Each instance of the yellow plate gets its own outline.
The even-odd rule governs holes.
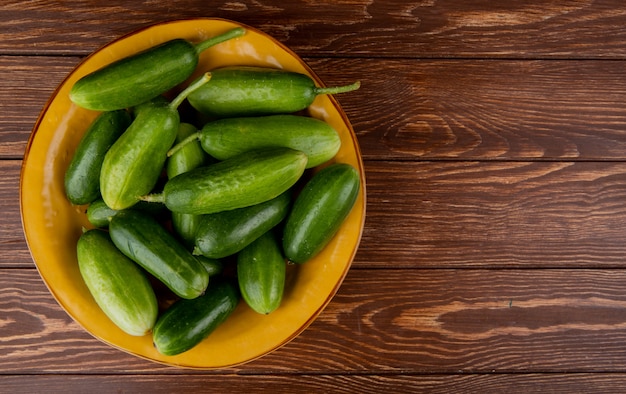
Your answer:
[[[85,207],[73,207],[65,198],[63,186],[64,173],[82,135],[97,113],[77,107],[68,98],[69,89],[81,77],[113,61],[174,38],[183,38],[195,42],[220,34],[241,24],[221,19],[203,18],[162,23],[140,30],[112,42],[91,55],[75,68],[59,86],[41,113],[28,142],[21,174],[20,199],[23,228],[32,257],[44,282],[63,309],[89,333],[108,344],[134,355],[165,364],[191,368],[208,369],[232,366],[247,362],[273,351],[299,335],[319,314],[335,294],[348,271],[360,242],[365,216],[365,177],[357,140],[349,121],[333,97],[319,95],[309,109],[310,116],[324,120],[333,126],[341,136],[342,146],[334,161],[350,163],[359,170],[363,187],[355,206],[335,238],[317,257],[301,266],[292,267],[283,302],[279,309],[267,316],[255,313],[242,302],[231,316],[197,347],[180,355],[170,357],[159,354],[153,346],[151,336],[132,337],[117,328],[99,309],[81,278],[76,262],[76,244],[83,227],[91,227],[85,216]],[[276,67],[308,74],[321,86],[321,81],[297,55],[264,33],[244,25],[248,32],[244,36],[210,48],[201,55],[197,74],[220,66],[233,65],[252,65]]]

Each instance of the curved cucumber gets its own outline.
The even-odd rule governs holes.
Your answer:
[[[179,354],[189,350],[197,345],[206,338],[221,324],[229,317],[239,302],[239,294],[235,286],[229,282],[220,282],[209,287],[205,293],[196,299],[190,300],[181,299],[164,312],[155,325],[153,332],[153,341],[157,351],[164,355],[170,356]]]
[[[355,203],[360,189],[360,177],[355,168],[348,164],[342,163],[335,163],[321,170],[310,179],[296,199],[283,229],[283,250],[288,260],[297,263],[304,263],[321,251],[336,233]]]
[[[208,166],[200,167],[172,178],[165,185],[162,195],[147,196],[143,199],[150,201],[163,201],[169,210],[175,212],[197,214],[207,214],[250,206],[264,202],[276,197],[287,190],[296,183],[303,173],[308,159],[304,153],[287,148],[269,148],[248,152]]]
[[[180,117],[177,108],[190,92],[207,82],[211,75],[206,73],[203,77],[188,87],[171,102],[166,104],[156,101],[142,108],[129,127],[111,147],[105,156],[100,175],[100,183],[101,195],[108,206],[113,209],[120,210],[130,207],[138,202],[140,197],[152,191],[161,174],[167,158],[167,153],[175,141],[179,129]]]
[[[106,232],[99,230],[89,230],[82,234],[77,243],[77,255],[80,272],[89,290],[102,311],[121,329],[130,335],[137,336],[142,336],[148,333],[153,327],[157,319],[158,307],[156,296],[147,278],[139,267],[120,252],[112,242]]]
[[[209,276],[206,270],[196,258],[164,228],[154,219],[145,213],[133,210],[126,210],[117,213],[110,221],[109,230],[112,241],[122,253],[145,269],[169,288],[179,297],[189,299],[197,297],[206,290],[209,280]]]
[[[133,107],[164,93],[185,81],[196,69],[199,53],[212,46],[227,40],[243,35],[246,31],[241,28],[236,28],[195,45],[183,39],[174,39],[112,63],[94,72],[83,77],[74,84],[70,92],[70,99],[79,106],[90,110],[107,111]]]
[[[273,228],[287,216],[291,201],[291,193],[287,191],[273,199],[262,203],[247,207],[210,214],[202,216],[196,232],[194,253],[217,259],[235,254],[266,232]]]
[[[189,96],[189,102],[199,112],[209,116],[222,117],[253,116],[295,112],[305,109],[314,101],[315,97],[321,94],[332,94],[346,92],[358,89],[360,85],[356,83],[348,86],[325,88],[316,87],[314,81],[308,76],[304,74],[266,67],[231,66],[216,69],[211,71],[214,77],[211,83],[198,90]]]
[[[286,263],[273,232],[268,231],[237,254],[237,277],[242,297],[251,309],[260,314],[269,314],[280,306],[283,296],[286,273]]]
[[[270,116],[234,118],[221,119],[205,124],[199,135],[203,149],[218,160],[224,160],[231,157],[251,150],[268,147],[286,147],[304,152],[308,158],[307,168],[315,167],[333,158],[341,146],[341,141],[337,131],[324,121],[310,117],[291,115],[272,115]]]
[[[66,171],[64,180],[65,194],[72,204],[79,205],[90,203],[100,196],[100,189],[99,180],[102,164],[106,153],[113,144],[131,123],[130,115],[124,110],[101,113],[91,124],[81,139]]]

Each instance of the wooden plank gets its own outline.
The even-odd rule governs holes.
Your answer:
[[[382,162],[366,162],[368,202],[365,227],[356,265],[371,267],[527,267],[622,267],[626,253],[626,186],[624,182],[626,163],[619,162]]]
[[[28,139],[40,113],[56,88],[78,62],[80,58],[42,57],[6,57],[0,57],[0,72],[7,77],[0,79],[0,110],[3,114],[0,120],[0,158],[21,158],[24,153]]]
[[[534,373],[602,372],[623,373],[626,360],[626,274],[623,270],[447,270],[443,269],[379,270],[352,269],[338,293],[318,319],[296,339],[273,353],[240,367],[215,371],[210,373],[267,374],[379,374]],[[0,341],[3,345],[0,364],[3,375],[38,374],[126,374],[141,373],[178,374],[191,372],[149,363],[108,347],[88,335],[58,307],[33,269],[3,270],[0,276]]]
[[[283,2],[275,1],[198,3],[190,0],[171,3],[155,3],[147,7],[122,0],[113,0],[109,2],[83,1],[69,5],[38,0],[26,2],[11,0],[2,2],[0,12],[0,53],[29,54],[65,54],[84,55],[120,36],[153,23],[174,19],[193,18],[201,16],[232,19],[262,29],[305,56],[432,57],[471,57],[582,58],[597,57],[623,59],[626,55],[626,12],[622,3],[615,1],[592,2],[580,0],[557,2],[528,1],[504,5],[485,0],[468,2],[461,0],[443,2],[401,1],[372,2],[363,0],[346,2]]]
[[[447,161],[411,162],[367,161],[365,165],[368,204],[364,232],[354,266],[362,268],[392,267],[401,268],[536,267],[622,267],[626,249],[626,186],[624,182],[626,162],[502,162]],[[22,233],[18,201],[19,161],[0,161],[0,206],[6,214],[0,216],[0,266],[33,266]]]
[[[337,96],[357,132],[364,159],[412,160],[442,158],[517,160],[626,160],[626,111],[623,105],[626,100],[626,66],[620,61],[492,61],[349,59],[308,59],[310,65],[328,85],[343,84],[361,79],[361,90]],[[78,58],[38,57],[0,57],[0,72],[13,77],[0,80],[0,107],[4,114],[0,124],[0,158],[19,158],[23,153],[32,128],[49,95],[78,62]]]
[[[0,160],[0,212],[3,212],[0,216],[0,268],[15,267],[33,267],[32,259],[28,250],[22,229],[19,198],[19,181],[21,161]]]
[[[151,375],[115,375],[111,376],[75,375],[0,376],[0,383],[5,390],[12,393],[29,393],[36,392],[45,386],[48,392],[86,392],[96,387],[103,392],[148,392],[156,394],[178,392],[203,392],[210,388],[211,392],[258,393],[332,393],[342,394],[353,393],[362,394],[388,392],[396,394],[423,392],[434,394],[446,394],[476,392],[487,394],[500,392],[527,394],[539,393],[570,394],[574,386],[578,392],[622,393],[626,378],[623,374],[575,374],[486,374],[416,375],[275,375],[268,374],[254,375],[219,374],[189,375],[173,380],[171,376]]]

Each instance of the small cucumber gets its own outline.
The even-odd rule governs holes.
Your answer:
[[[152,191],[161,174],[167,158],[167,153],[175,141],[179,127],[180,117],[177,108],[190,92],[207,82],[210,78],[209,73],[182,91],[171,103],[164,104],[156,102],[141,109],[129,127],[111,147],[105,156],[100,175],[100,184],[101,194],[106,204],[111,208],[117,210],[128,208],[137,203],[140,197]]]
[[[210,277],[216,276],[220,274],[224,271],[224,263],[221,259],[216,259],[208,258],[204,256],[199,255],[195,258],[201,263],[208,273]]]
[[[129,335],[142,336],[148,333],[153,327],[157,319],[158,309],[157,299],[153,289],[148,279],[140,268],[117,249],[106,232],[94,229],[84,232],[79,239],[77,245],[77,255],[80,273],[96,302],[105,314],[110,318],[112,322]]]
[[[109,230],[112,241],[122,253],[145,269],[169,288],[179,297],[189,299],[197,297],[206,290],[209,280],[209,276],[206,270],[198,260],[170,233],[153,218],[147,214],[136,210],[126,210],[117,213],[110,221]]]
[[[205,86],[189,96],[189,103],[199,112],[212,117],[224,117],[253,116],[296,112],[307,108],[314,100],[316,96],[323,94],[333,94],[352,91],[358,89],[360,85],[358,82],[347,86],[325,88],[317,87],[312,79],[304,74],[266,67],[234,66],[229,66],[212,70],[213,78],[212,83]]]
[[[185,81],[196,69],[200,53],[208,48],[225,41],[243,35],[246,31],[241,28],[235,28],[215,37],[209,39],[195,45],[183,39],[174,39],[141,52],[119,60],[83,77],[74,84],[70,92],[70,99],[76,104],[87,109],[101,111],[108,111],[133,107],[164,93]]]
[[[321,251],[336,233],[355,203],[360,189],[360,179],[359,174],[354,167],[345,163],[335,163],[317,172],[306,184],[294,202],[293,207],[285,223],[283,237],[283,250],[289,261],[297,263],[304,263]]]
[[[237,277],[242,297],[251,309],[260,314],[269,314],[280,306],[284,291],[286,272],[286,263],[278,243],[272,231],[268,231],[237,254]]]
[[[202,216],[196,232],[194,254],[200,254],[206,257],[220,259],[235,254],[266,232],[273,228],[287,216],[291,202],[291,191],[286,191],[277,197],[268,201],[254,205],[237,209],[219,212]]]
[[[158,352],[164,355],[171,356],[190,350],[206,338],[231,315],[239,301],[239,294],[235,285],[229,282],[224,281],[211,285],[204,294],[193,300],[182,299],[176,302],[163,313],[156,323],[153,332],[153,342]]]
[[[92,202],[100,196],[99,178],[103,160],[107,151],[131,123],[130,115],[124,110],[104,112],[96,117],[81,139],[66,171],[64,181],[65,193],[70,202],[75,205],[82,205]]]
[[[168,178],[172,178],[180,174],[201,166],[208,162],[208,158],[201,146],[199,141],[192,141],[184,145],[174,154],[168,157],[166,164],[166,171]],[[193,246],[196,230],[200,221],[200,217],[196,215],[172,212],[172,227],[176,234],[189,246]],[[190,135],[194,135],[198,132],[194,125],[186,123],[181,123],[176,139],[177,144],[187,139]]]
[[[89,205],[86,212],[87,220],[94,226],[100,228],[108,227],[110,220],[120,211],[114,210],[108,207],[102,198],[98,198]],[[157,204],[153,204],[146,202],[140,201],[131,208],[146,212],[152,215],[157,215],[164,211],[163,207]]]
[[[164,202],[169,211],[193,214],[207,214],[250,206],[264,202],[276,197],[289,189],[303,174],[307,161],[306,155],[302,152],[287,148],[268,148],[248,152],[208,166],[200,167],[172,178],[166,183],[162,194],[144,196],[145,201]]]
[[[187,144],[194,143],[196,138],[200,140],[202,149],[217,160],[224,160],[247,151],[268,147],[287,147],[304,152],[308,158],[307,168],[315,167],[329,160],[335,156],[342,144],[338,132],[324,121],[315,118],[286,114],[288,115],[272,115],[256,117],[229,118],[221,119],[206,123],[200,132],[193,134],[173,147],[168,155],[180,149],[185,149]]]

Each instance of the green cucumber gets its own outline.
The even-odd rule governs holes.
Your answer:
[[[241,36],[246,32],[243,28],[235,28],[222,34],[204,41],[195,45],[183,39],[174,39],[111,63],[81,78],[72,86],[69,96],[74,103],[86,109],[101,111],[108,111],[133,107],[164,93],[185,81],[195,71],[198,64],[199,54],[210,47],[230,39]]]
[[[194,253],[216,259],[223,258],[235,254],[266,232],[273,228],[287,216],[291,202],[291,191],[286,191],[277,197],[268,201],[250,206],[201,216],[200,222],[195,235],[195,244]]]
[[[214,77],[211,84],[203,87],[189,96],[189,103],[202,114],[219,118],[224,117],[253,116],[296,112],[307,108],[314,100],[316,96],[323,94],[334,94],[356,90],[360,86],[359,82],[346,86],[325,88],[317,87],[312,79],[304,74],[266,67],[234,66],[228,66],[211,71]]]
[[[86,212],[87,220],[94,226],[100,228],[108,227],[111,218],[121,211],[114,210],[108,207],[102,198],[98,198],[89,205]],[[149,202],[140,201],[131,208],[146,212],[152,215],[158,215],[164,210],[162,205],[147,203]]]
[[[167,208],[174,212],[194,214],[207,214],[240,208],[261,203],[276,197],[291,188],[303,174],[308,159],[304,153],[287,148],[268,148],[248,152],[208,166],[200,167],[177,176],[167,181],[162,193],[144,196],[143,200],[155,202],[164,202]]]
[[[170,103],[164,104],[156,101],[151,105],[145,106],[137,115],[129,127],[111,147],[105,155],[100,175],[100,183],[101,195],[108,206],[113,209],[120,210],[130,207],[138,202],[140,197],[152,191],[161,174],[167,158],[167,153],[175,141],[180,123],[180,117],[177,109],[188,94],[210,80],[210,74],[206,74],[183,91]]]
[[[124,110],[104,112],[96,117],[81,139],[66,171],[64,181],[65,193],[70,202],[75,205],[89,204],[100,196],[99,178],[103,160],[107,151],[131,123],[130,115]]]
[[[351,210],[358,196],[360,188],[360,177],[356,169],[347,163],[334,163],[318,172],[308,181],[294,202],[293,207],[285,223],[283,237],[283,250],[288,260],[297,263],[304,263],[321,251],[333,237]]]
[[[278,243],[272,231],[268,231],[237,254],[237,277],[242,297],[251,309],[260,314],[269,314],[280,306],[284,291],[286,272],[286,263]]]
[[[180,174],[201,166],[208,162],[208,157],[202,148],[199,141],[192,141],[184,145],[174,154],[169,156],[166,163],[166,171],[168,178],[172,178]],[[172,227],[176,234],[189,246],[193,246],[196,230],[201,218],[197,215],[172,212]],[[198,131],[193,125],[186,123],[181,123],[176,139],[177,144],[184,141],[191,135],[195,135]]]
[[[189,299],[197,297],[206,290],[209,280],[209,276],[206,270],[198,260],[170,233],[148,214],[131,209],[119,212],[110,220],[109,230],[112,241],[122,253],[141,266],[164,284],[177,295],[182,298]]]
[[[156,322],[153,332],[153,342],[158,352],[164,355],[171,356],[179,354],[191,349],[208,337],[211,333],[229,317],[236,307],[239,301],[239,294],[235,285],[229,282],[224,281],[211,285],[204,294],[193,300],[180,299],[166,310]]]
[[[220,274],[224,271],[224,263],[222,260],[218,259],[207,258],[207,257],[200,255],[196,255],[196,259],[201,263],[208,273],[210,277],[216,276]]]
[[[224,160],[247,151],[268,147],[287,147],[304,152],[308,158],[307,168],[315,167],[329,160],[335,156],[341,145],[339,134],[327,123],[321,120],[309,117],[285,114],[254,117],[228,118],[207,122],[199,133],[192,134],[173,147],[167,155],[176,154],[178,149],[185,149],[188,143],[194,143],[196,139],[200,140],[202,149],[217,160]]]
[[[153,327],[157,319],[158,311],[157,299],[153,289],[148,279],[140,268],[117,249],[106,232],[94,229],[85,231],[79,239],[77,245],[77,256],[80,273],[97,304],[113,323],[129,335],[142,336],[148,333]]]

